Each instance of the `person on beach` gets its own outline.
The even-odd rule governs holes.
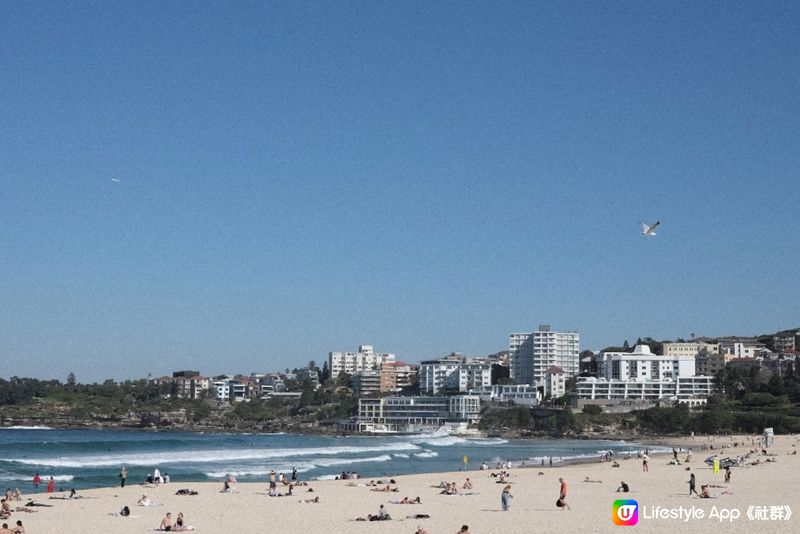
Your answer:
[[[514,497],[511,494],[511,485],[506,485],[503,489],[501,495],[501,503],[503,511],[508,511],[510,506],[510,499]]]
[[[171,531],[173,526],[172,523],[171,513],[167,512],[165,516],[162,520],[159,526],[158,530],[165,531]]]
[[[51,476],[48,482],[47,491],[49,493],[53,493],[55,490],[55,482],[53,477]]]
[[[8,524],[7,523],[3,523],[1,528],[0,529],[0,534],[13,534],[13,531],[8,528]]]
[[[128,475],[127,470],[123,465],[120,470],[119,476],[121,485],[122,488],[126,487],[125,486],[126,480]]]
[[[560,486],[560,491],[558,500],[556,502],[556,506],[563,509],[561,510],[566,510],[570,509],[569,505],[565,501],[567,494],[567,486],[566,482],[563,478],[559,478]]]
[[[646,453],[642,455],[642,466],[643,472],[649,472],[649,457],[647,453]]]
[[[616,491],[619,492],[629,492],[629,486],[623,481],[622,481]]]
[[[689,496],[691,496],[693,492],[694,494],[699,496],[699,495],[696,490],[696,481],[694,473],[692,473],[688,482],[689,486]]]
[[[455,534],[470,534],[468,525],[462,525],[461,529]]]
[[[467,477],[462,487],[462,489],[472,489],[473,487],[469,477]]]
[[[153,473],[153,482],[157,487],[161,482],[161,476],[159,468],[156,466]]]
[[[17,520],[16,522],[16,526],[12,529],[15,534],[25,534],[25,529],[21,520]]]
[[[271,470],[269,474],[269,489],[272,490],[276,490],[277,485],[276,474],[274,470]]]
[[[41,482],[42,481],[39,472],[36,472],[33,478],[33,482],[34,490],[35,493],[38,493]]]
[[[176,531],[180,532],[185,531],[193,531],[194,527],[187,525],[182,512],[179,512],[174,525],[172,527],[172,531]]]
[[[725,469],[724,483],[729,483],[731,478],[731,468],[730,466],[726,466]]]

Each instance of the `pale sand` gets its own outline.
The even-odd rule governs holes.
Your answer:
[[[644,532],[759,532],[800,532],[800,455],[788,454],[800,448],[799,436],[778,436],[772,451],[777,462],[734,468],[730,485],[711,489],[715,499],[689,498],[686,465],[667,465],[670,457],[663,455],[651,458],[650,473],[643,473],[640,460],[620,460],[621,467],[613,469],[609,463],[594,463],[553,468],[512,469],[513,498],[510,512],[500,512],[500,494],[503,486],[488,476],[489,470],[395,477],[400,493],[373,493],[366,487],[347,487],[347,481],[312,481],[313,494],[298,486],[293,497],[268,498],[265,494],[267,483],[240,483],[235,494],[220,494],[222,483],[185,483],[178,481],[152,489],[136,485],[81,491],[82,500],[48,500],[46,493],[34,496],[40,502],[54,505],[34,513],[15,512],[7,523],[22,519],[30,534],[92,533],[101,532],[136,534],[154,530],[168,510],[175,518],[180,511],[197,532],[226,534],[279,531],[304,534],[329,533],[414,533],[420,524],[431,534],[455,534],[463,523],[469,525],[471,534],[554,532],[580,533],[620,531],[611,521],[611,503],[618,498],[636,499],[643,506],[698,507],[708,515],[714,507],[739,510],[742,515],[736,522],[722,524],[711,518],[690,521],[645,519],[640,508],[639,531]],[[749,505],[790,505],[794,514],[790,521],[749,521],[745,515]],[[715,481],[712,471],[702,462],[711,452],[699,450],[704,438],[694,440],[695,457],[690,465],[697,478],[697,486]],[[448,479],[461,486],[468,475],[474,483],[473,495],[445,496],[431,486]],[[394,520],[380,522],[356,522],[354,518],[376,512],[383,503]],[[558,477],[567,479],[569,512],[555,508],[559,490]],[[421,505],[388,504],[405,496],[422,498]],[[158,506],[136,507],[136,500],[145,492]],[[199,496],[177,496],[173,493],[184,486],[199,491]],[[614,493],[622,479],[630,485],[630,494]],[[131,508],[132,517],[112,516],[126,504]],[[726,450],[725,455],[744,455],[751,447]],[[407,514],[430,514],[430,519],[408,519]],[[299,500],[320,496],[320,503],[310,505]],[[722,471],[716,476],[718,486],[724,486]],[[603,483],[583,483],[585,476]]]

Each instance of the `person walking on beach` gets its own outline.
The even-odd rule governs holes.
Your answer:
[[[35,493],[38,493],[39,489],[40,484],[41,486],[41,477],[39,473],[40,472],[36,472],[33,478],[33,484]]]
[[[123,467],[122,465],[119,475],[121,486],[124,489],[125,485],[127,477],[127,470],[124,465]]]
[[[49,493],[53,493],[55,489],[55,482],[53,477],[51,476],[48,482],[47,491]]]
[[[696,490],[696,481],[694,473],[692,473],[688,482],[689,486],[689,495],[691,496],[693,492],[694,494],[699,496],[699,495]]]
[[[642,457],[642,464],[643,472],[649,472],[649,457],[647,453],[644,453]]]
[[[731,470],[730,466],[726,466],[725,469],[725,474],[724,481],[725,483],[729,483],[731,478]]]
[[[506,485],[503,489],[501,495],[501,503],[503,511],[508,511],[510,504],[510,499],[514,497],[511,494],[511,485]]]
[[[571,509],[565,500],[567,495],[567,486],[566,482],[563,478],[559,478],[560,486],[560,491],[558,500],[556,502],[556,506],[563,510],[567,510]]]

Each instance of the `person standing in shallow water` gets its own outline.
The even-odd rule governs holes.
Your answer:
[[[51,476],[48,482],[47,491],[49,493],[53,493],[55,490],[55,485],[54,478]]]
[[[127,477],[127,470],[124,465],[123,467],[122,465],[119,475],[121,486],[124,489],[125,485]]]
[[[40,473],[36,472],[33,478],[33,484],[35,493],[38,493],[39,489],[39,487],[41,484],[41,478]]]

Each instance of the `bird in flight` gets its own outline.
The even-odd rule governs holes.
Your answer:
[[[655,229],[660,225],[660,221],[656,221],[655,223],[651,225],[641,222],[640,223],[642,230],[642,234],[646,236],[656,236]]]
[[[121,182],[121,180],[117,178],[113,178],[112,176],[111,181],[116,182]]]

